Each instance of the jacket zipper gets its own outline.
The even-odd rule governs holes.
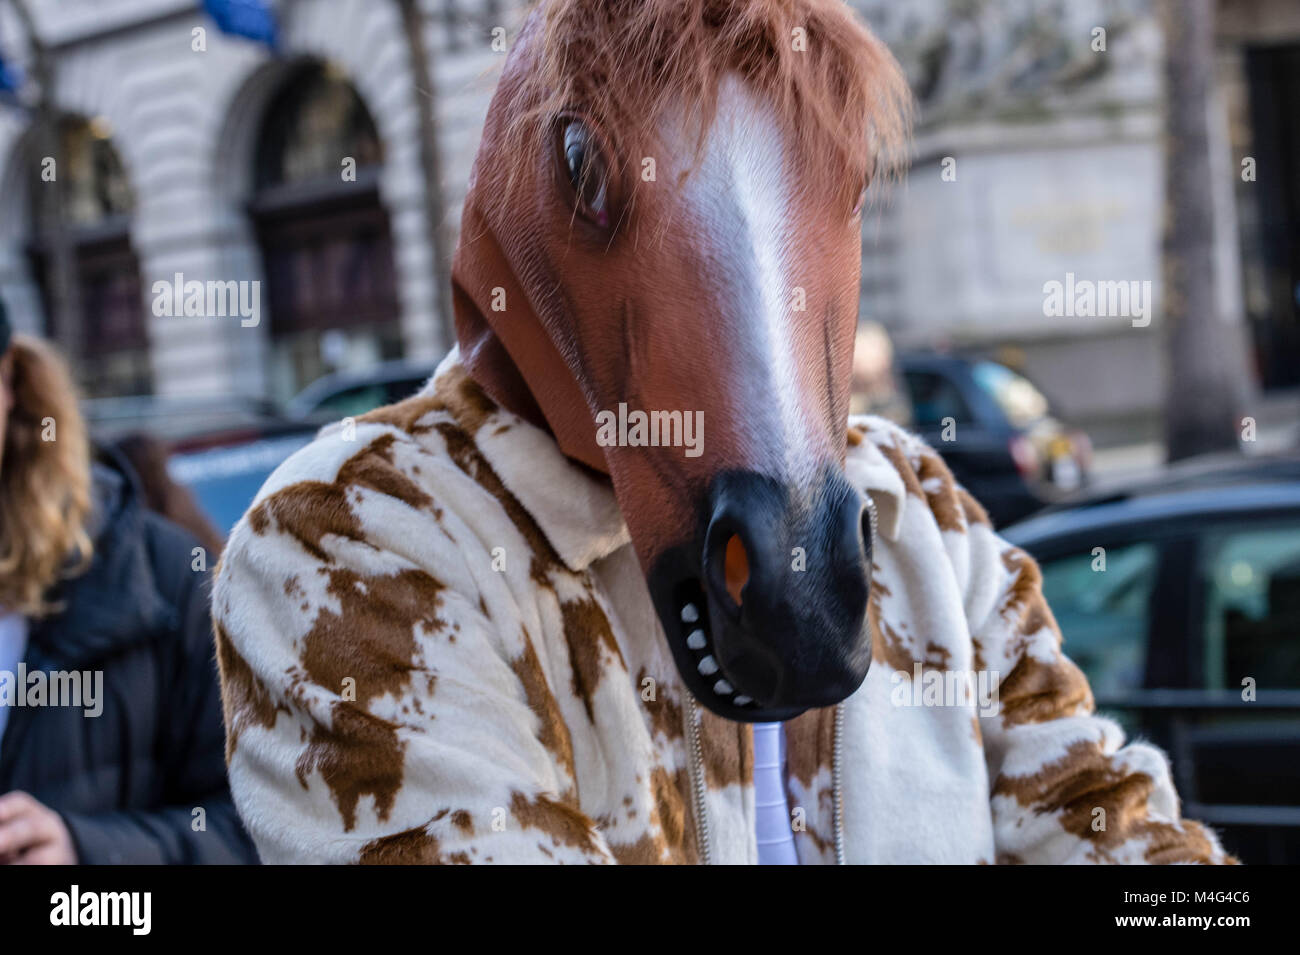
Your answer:
[[[832,764],[832,790],[833,796],[835,865],[846,865],[844,839],[843,798],[841,776],[844,712],[843,703],[835,706]]]
[[[844,832],[844,805],[842,785],[843,742],[844,732],[844,703],[835,706],[832,763],[832,786],[834,821],[834,836],[835,858],[837,865],[847,865]],[[869,516],[871,539],[869,543],[873,552],[878,531],[878,519],[877,506],[868,491],[864,496]],[[868,580],[870,583],[872,553],[868,553]]]
[[[697,703],[687,690],[687,727],[689,754],[689,770],[693,796],[693,813],[696,829],[697,843],[700,864],[712,865],[710,834],[706,814],[705,801],[706,791],[700,731],[700,716]]]

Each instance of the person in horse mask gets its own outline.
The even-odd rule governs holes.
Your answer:
[[[113,457],[94,463],[68,370],[49,346],[32,337],[14,333],[0,304],[0,864],[256,862],[256,856],[231,802],[224,771],[217,679],[211,653],[206,574],[192,570],[194,542],[177,528],[143,510],[133,476]]]
[[[417,396],[326,430],[273,474],[231,535],[213,594],[232,793],[264,860],[350,863],[1227,862],[1213,833],[1181,817],[1165,756],[1095,715],[1087,681],[1065,655],[1032,558],[1003,542],[933,450],[884,418],[848,416],[865,191],[879,160],[905,152],[908,91],[895,61],[840,0],[543,0],[518,35],[491,105],[464,212],[452,288],[459,343]]]

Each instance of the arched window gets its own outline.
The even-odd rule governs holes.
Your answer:
[[[377,190],[384,151],[373,120],[353,86],[339,70],[325,63],[309,62],[299,66],[267,108],[255,151],[255,192],[250,205],[264,264],[271,344],[270,386],[277,397],[286,397],[325,373],[401,356],[402,341],[389,220]]]
[[[83,390],[89,397],[150,393],[152,386],[139,266],[128,232],[135,200],[122,162],[112,143],[110,128],[105,120],[66,116],[59,121],[55,154],[32,156],[29,192],[31,232],[30,258],[47,319],[46,334],[64,346]],[[62,278],[57,274],[61,261],[70,274]]]

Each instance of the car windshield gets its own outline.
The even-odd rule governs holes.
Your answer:
[[[357,385],[337,392],[324,399],[314,410],[314,414],[336,418],[361,415],[386,403],[387,391],[383,382],[374,382]]]
[[[977,385],[997,403],[1013,427],[1025,428],[1047,416],[1050,410],[1048,400],[1029,380],[1000,364],[989,361],[981,361],[973,365],[972,376]]]

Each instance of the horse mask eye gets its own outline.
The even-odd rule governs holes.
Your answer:
[[[561,157],[564,172],[577,200],[579,213],[603,228],[609,226],[608,199],[608,165],[599,142],[584,122],[577,120],[569,120],[563,124],[561,132]]]

